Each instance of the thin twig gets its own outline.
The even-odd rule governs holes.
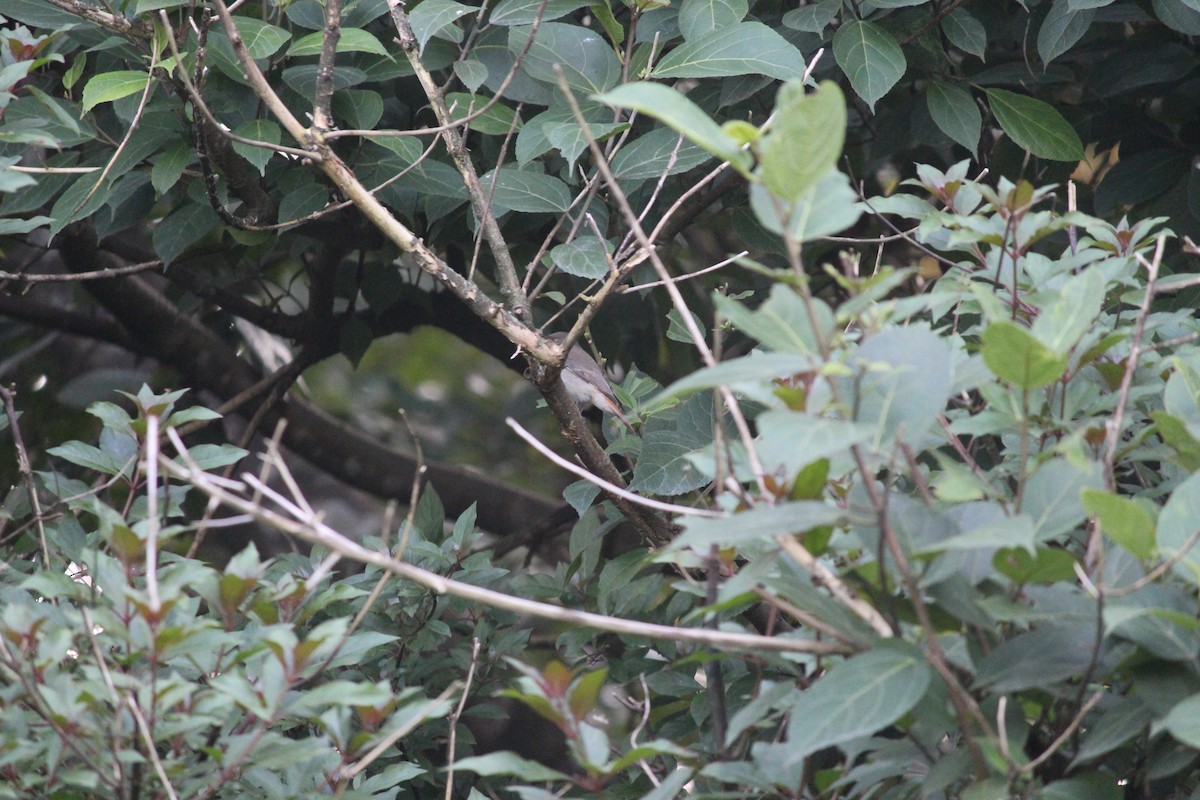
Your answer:
[[[631,502],[658,510],[676,514],[715,519],[726,517],[724,513],[710,510],[677,505],[656,500],[642,496],[604,480],[578,465],[571,462],[555,453],[524,428],[514,418],[506,418],[506,424],[535,449],[558,466],[594,484],[608,492],[615,494]]]
[[[680,627],[648,623],[575,610],[510,595],[448,578],[367,548],[331,528],[318,518],[296,517],[296,506],[274,492],[272,499],[283,504],[288,511],[287,515],[265,508],[262,504],[226,490],[209,480],[210,476],[187,462],[186,449],[173,430],[168,430],[168,436],[184,458],[185,467],[163,458],[162,468],[176,477],[186,481],[215,500],[234,509],[254,516],[258,521],[284,533],[337,552],[350,559],[382,569],[434,591],[520,614],[626,635],[648,637],[733,650],[816,653],[821,654],[850,653],[853,649],[839,643],[784,637],[771,637],[754,634]]]

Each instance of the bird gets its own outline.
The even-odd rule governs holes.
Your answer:
[[[569,396],[581,407],[593,406],[605,413],[612,414],[633,432],[633,426],[624,414],[607,377],[596,361],[581,347],[576,344],[571,348],[561,373],[561,378]],[[557,332],[549,335],[550,339],[561,344],[568,335],[564,332]]]

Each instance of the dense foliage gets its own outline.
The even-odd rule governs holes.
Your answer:
[[[1191,37],[1200,34],[1200,2],[901,0],[591,4],[578,0],[267,2],[7,0],[0,61],[0,315],[18,392],[1,391],[13,486],[0,510],[0,797],[677,797],[1183,798],[1195,793],[1200,701],[1200,351],[1185,265],[1200,218],[1200,184],[1192,163],[1200,89]],[[318,406],[337,393],[314,367],[339,355],[355,366],[417,357],[385,337],[436,326],[527,373],[587,476],[564,491],[569,510],[518,485],[521,426],[472,434],[486,475],[394,446],[390,409],[422,398],[420,387],[340,401],[345,423]],[[633,428],[605,417],[602,446],[557,379],[566,352],[541,329],[566,329],[626,369],[616,393]],[[295,455],[361,489],[408,504],[368,535],[331,526]],[[231,525],[251,522],[294,545],[268,554],[226,535],[223,561],[199,548]],[[461,396],[431,409],[430,438],[463,438],[475,406]],[[510,401],[494,374],[471,389],[493,407]],[[460,349],[428,357],[446,375],[466,368]],[[103,398],[64,420],[59,409],[90,395]],[[512,542],[527,547],[531,562],[501,558]]]

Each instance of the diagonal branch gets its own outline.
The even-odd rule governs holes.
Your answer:
[[[440,134],[446,144],[447,150],[460,173],[468,192],[474,212],[496,262],[498,282],[507,306],[521,319],[528,321],[532,319],[528,300],[523,291],[508,245],[501,232],[491,208],[490,199],[485,193],[466,148],[442,97],[442,93],[420,59],[419,47],[408,17],[399,0],[388,0],[388,4],[398,35],[399,43],[421,84],[442,129]],[[536,32],[536,25],[530,36],[530,41]]]

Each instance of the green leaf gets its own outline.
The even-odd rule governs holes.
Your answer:
[[[553,22],[541,24],[534,42],[526,53],[523,68],[528,75],[555,87],[559,84],[554,67],[559,67],[566,83],[570,88],[584,94],[602,93],[612,88],[621,80],[621,66],[612,47],[598,32],[575,25]],[[510,28],[508,40],[510,52],[516,56],[524,50],[531,29],[525,26]]]
[[[817,0],[819,1],[795,8],[785,13],[781,21],[785,27],[795,30],[812,33],[821,34],[836,18],[842,7],[842,0]]]
[[[565,212],[571,203],[571,192],[567,185],[559,178],[511,167],[503,167],[498,171],[492,170],[479,179],[485,193],[491,193],[493,205],[498,209],[535,213],[542,212]],[[491,188],[494,180],[496,188]]]
[[[588,4],[588,0],[546,0],[544,10],[542,0],[502,0],[494,8],[489,17],[489,22],[495,25],[508,26],[531,25],[537,18],[540,10],[542,23],[560,18]]]
[[[836,524],[844,519],[846,512],[831,504],[819,501],[793,501],[769,507],[762,507],[716,519],[689,518],[684,525],[684,531],[668,546],[669,550],[691,549],[698,553],[708,553],[712,545],[719,548],[738,547],[754,544],[771,544],[776,536],[799,534],[822,526]]]
[[[83,90],[81,111],[86,113],[100,103],[111,102],[144,90],[151,78],[147,72],[128,70],[100,73],[89,80]]]
[[[453,67],[454,71],[463,84],[471,93],[475,93],[486,80],[488,75],[487,67],[479,61],[471,59],[455,61]]]
[[[71,441],[63,445],[49,448],[46,453],[82,467],[115,476],[121,474],[123,468],[126,464],[112,455],[91,445],[76,441]],[[128,466],[132,467],[132,460]]]
[[[970,92],[960,85],[947,83],[935,80],[930,82],[925,95],[930,114],[940,130],[953,140],[973,153],[977,150],[982,129],[982,115]]]
[[[1112,751],[1141,734],[1154,719],[1154,711],[1136,696],[1120,697],[1098,714],[1094,725],[1089,725],[1071,766],[1088,762]]]
[[[373,129],[382,117],[384,109],[384,100],[378,92],[370,90],[348,89],[335,94],[332,101],[332,110],[335,116],[343,121],[346,126],[363,130]]]
[[[914,707],[925,693],[931,681],[932,671],[919,654],[906,648],[889,646],[878,648],[838,664],[804,691],[795,694],[791,706],[787,740],[790,761],[798,761],[819,750],[873,734],[893,723]]]
[[[609,271],[610,258],[613,251],[612,244],[598,239],[593,235],[583,235],[568,243],[557,246],[550,251],[550,258],[558,269],[568,274],[592,280],[603,278]]]
[[[774,30],[759,22],[744,22],[732,27],[712,31],[674,49],[659,61],[651,74],[656,78],[688,78],[721,77],[740,75],[763,75],[782,80],[802,77],[806,68],[805,61],[799,50]]]
[[[186,203],[177,209],[169,216],[155,226],[152,235],[154,250],[166,266],[171,263],[190,246],[202,238],[218,224],[218,218],[212,208],[206,203]]]
[[[151,171],[151,183],[158,195],[162,195],[177,183],[192,156],[192,146],[181,142],[163,153],[154,164]]]
[[[1001,127],[1017,145],[1040,158],[1062,161],[1077,161],[1083,157],[1083,145],[1076,131],[1054,107],[1040,100],[1003,89],[986,89],[987,95],[991,109]]]
[[[1080,498],[1083,491],[1088,488],[1098,488],[1102,483],[1097,469],[1091,466],[1086,468],[1065,458],[1055,457],[1039,466],[1026,483],[1021,511],[1034,519],[1034,535],[1038,542],[1044,542],[1067,533],[1074,529],[1084,520],[1086,513]]]
[[[1200,473],[1191,476],[1176,487],[1160,513],[1157,524],[1156,537],[1161,558],[1179,558],[1173,569],[1174,573],[1195,585],[1200,585],[1200,550],[1192,540],[1200,529]]]
[[[785,228],[796,242],[802,243],[839,233],[854,224],[861,216],[862,208],[847,176],[838,170],[832,170],[825,173],[818,183],[798,196],[794,204],[779,200],[760,184],[752,184],[750,193],[751,207],[761,225],[770,232],[783,235]]]
[[[256,60],[268,58],[281,48],[292,36],[285,30],[252,17],[240,16],[234,16],[235,25],[251,57]]]
[[[1155,14],[1162,23],[1172,29],[1190,36],[1200,35],[1200,8],[1186,6],[1179,0],[1152,0],[1152,6]]]
[[[373,35],[359,28],[342,28],[336,48],[336,52],[367,52],[392,58],[390,54],[381,42]],[[307,35],[296,41],[288,48],[287,55],[292,57],[319,56],[322,51],[324,36],[324,31],[318,31]],[[427,3],[422,3],[417,10],[424,7]],[[427,0],[427,2],[434,2],[438,0]],[[418,14],[415,9],[412,16]]]
[[[1007,320],[1000,320],[989,325],[982,337],[982,356],[989,369],[999,378],[1021,389],[1037,388],[1057,381],[1063,374],[1067,365],[1066,357],[1056,353],[1043,344],[1022,326]]]
[[[894,439],[918,446],[945,406],[950,394],[952,373],[950,349],[945,339],[921,324],[885,329],[868,339],[852,358],[852,366],[857,374],[840,379],[843,399],[855,409],[855,423],[872,428],[876,432],[873,443],[875,449],[892,451]]]
[[[1039,800],[1120,800],[1126,795],[1119,781],[1113,780],[1111,773],[1098,772],[1054,781],[1045,786],[1038,795]]]
[[[1081,673],[1088,668],[1097,634],[1094,621],[1049,624],[1016,636],[994,649],[978,663],[975,685],[988,687],[992,692],[1003,693],[1015,692],[1036,687],[1043,688]]]
[[[510,130],[520,130],[523,124],[514,109],[501,102],[496,102],[481,115],[471,120],[467,125],[473,130],[492,135],[507,135]],[[490,98],[457,92],[445,95],[446,106],[451,110],[451,118],[456,120],[464,118],[476,112],[490,102]]]
[[[266,119],[253,119],[242,123],[232,132],[247,139],[278,145],[282,137],[282,130],[276,122]],[[267,164],[276,151],[265,147],[258,147],[235,141],[232,144],[234,150],[258,169],[261,175],[265,175]]]
[[[997,571],[1019,584],[1051,584],[1074,578],[1076,561],[1070,553],[1061,549],[1041,547],[1032,556],[1024,549],[1013,548],[1000,551],[993,557],[993,564]]]
[[[805,299],[793,288],[780,282],[771,287],[769,298],[753,311],[743,304],[720,292],[713,292],[712,299],[717,311],[743,333],[753,338],[770,350],[807,354],[817,358],[821,352],[821,342],[832,334],[834,327],[834,316],[828,305],[818,298]]]
[[[630,486],[631,490],[645,495],[676,496],[697,489],[711,482],[711,477],[692,463],[689,456],[708,441],[697,441],[696,437],[687,437],[676,431],[657,430],[648,432],[643,436],[641,449]]]
[[[1051,350],[1064,355],[1072,351],[1088,331],[1092,330],[1094,321],[1101,311],[1106,289],[1105,277],[1100,269],[1088,269],[1067,279],[1055,291],[1054,299],[1040,311],[1031,328],[1031,333]]]
[[[750,155],[739,147],[738,142],[727,134],[700,108],[678,91],[661,84],[646,82],[626,84],[594,98],[608,105],[630,108],[657,119],[706,150],[732,165],[745,176],[750,163]]]
[[[533,761],[522,758],[514,753],[506,751],[501,751],[482,756],[476,756],[457,760],[455,769],[488,776],[495,775],[514,775],[523,783],[537,781],[570,781],[569,777],[562,773]]]
[[[1192,748],[1200,747],[1200,693],[1190,697],[1173,707],[1162,722],[1163,727],[1177,740]]]
[[[685,40],[690,41],[715,31],[724,30],[736,25],[744,19],[749,9],[748,0],[683,0],[679,9],[678,25]]]
[[[987,43],[987,33],[985,27],[972,15],[964,8],[958,7],[944,18],[941,24],[942,30],[951,44],[960,49],[983,60],[985,55]]]
[[[756,173],[764,184],[776,197],[792,203],[834,168],[843,148],[847,119],[845,99],[839,87],[831,81],[823,81],[816,92],[807,95],[801,81],[795,79],[781,87],[775,106],[775,120],[759,143],[760,167]]]
[[[668,128],[657,128],[642,136],[627,142],[612,159],[611,167],[616,179],[623,181],[638,181],[685,172],[711,159],[711,154]]]
[[[1090,516],[1097,520],[1103,533],[1140,559],[1147,559],[1153,555],[1155,548],[1155,521],[1146,510],[1131,499],[1104,490],[1089,488],[1081,492],[1081,502]]]
[[[1056,58],[1071,49],[1085,34],[1093,21],[1095,14],[1093,10],[1073,10],[1068,2],[1060,1],[1053,5],[1044,20],[1038,34],[1037,41],[1038,52],[1044,64],[1048,64]]]
[[[788,353],[756,353],[720,363],[715,366],[699,370],[673,383],[645,405],[656,405],[672,397],[679,397],[698,391],[724,385],[735,385],[741,383],[759,383],[815,370],[818,362],[811,356]]]
[[[543,129],[548,143],[559,151],[568,164],[568,168],[573,171],[577,158],[589,148],[587,138],[580,125],[573,121],[561,123],[547,123]],[[588,126],[593,137],[598,141],[603,141],[615,134],[628,129],[628,123],[593,123]]]
[[[478,7],[470,6],[447,0],[424,0],[411,11],[409,19],[420,50],[423,54],[426,45],[431,38],[452,24],[461,17],[478,11]],[[457,29],[452,41],[461,41],[462,30]]]
[[[840,27],[832,40],[835,59],[850,81],[856,93],[874,110],[875,103],[887,93],[906,72],[907,61],[899,44],[890,32],[872,23],[854,20]]]
[[[204,471],[218,469],[238,462],[248,455],[248,451],[230,444],[215,445],[211,444],[200,444],[188,448],[189,459]],[[177,457],[177,462],[184,464],[182,457]]]

